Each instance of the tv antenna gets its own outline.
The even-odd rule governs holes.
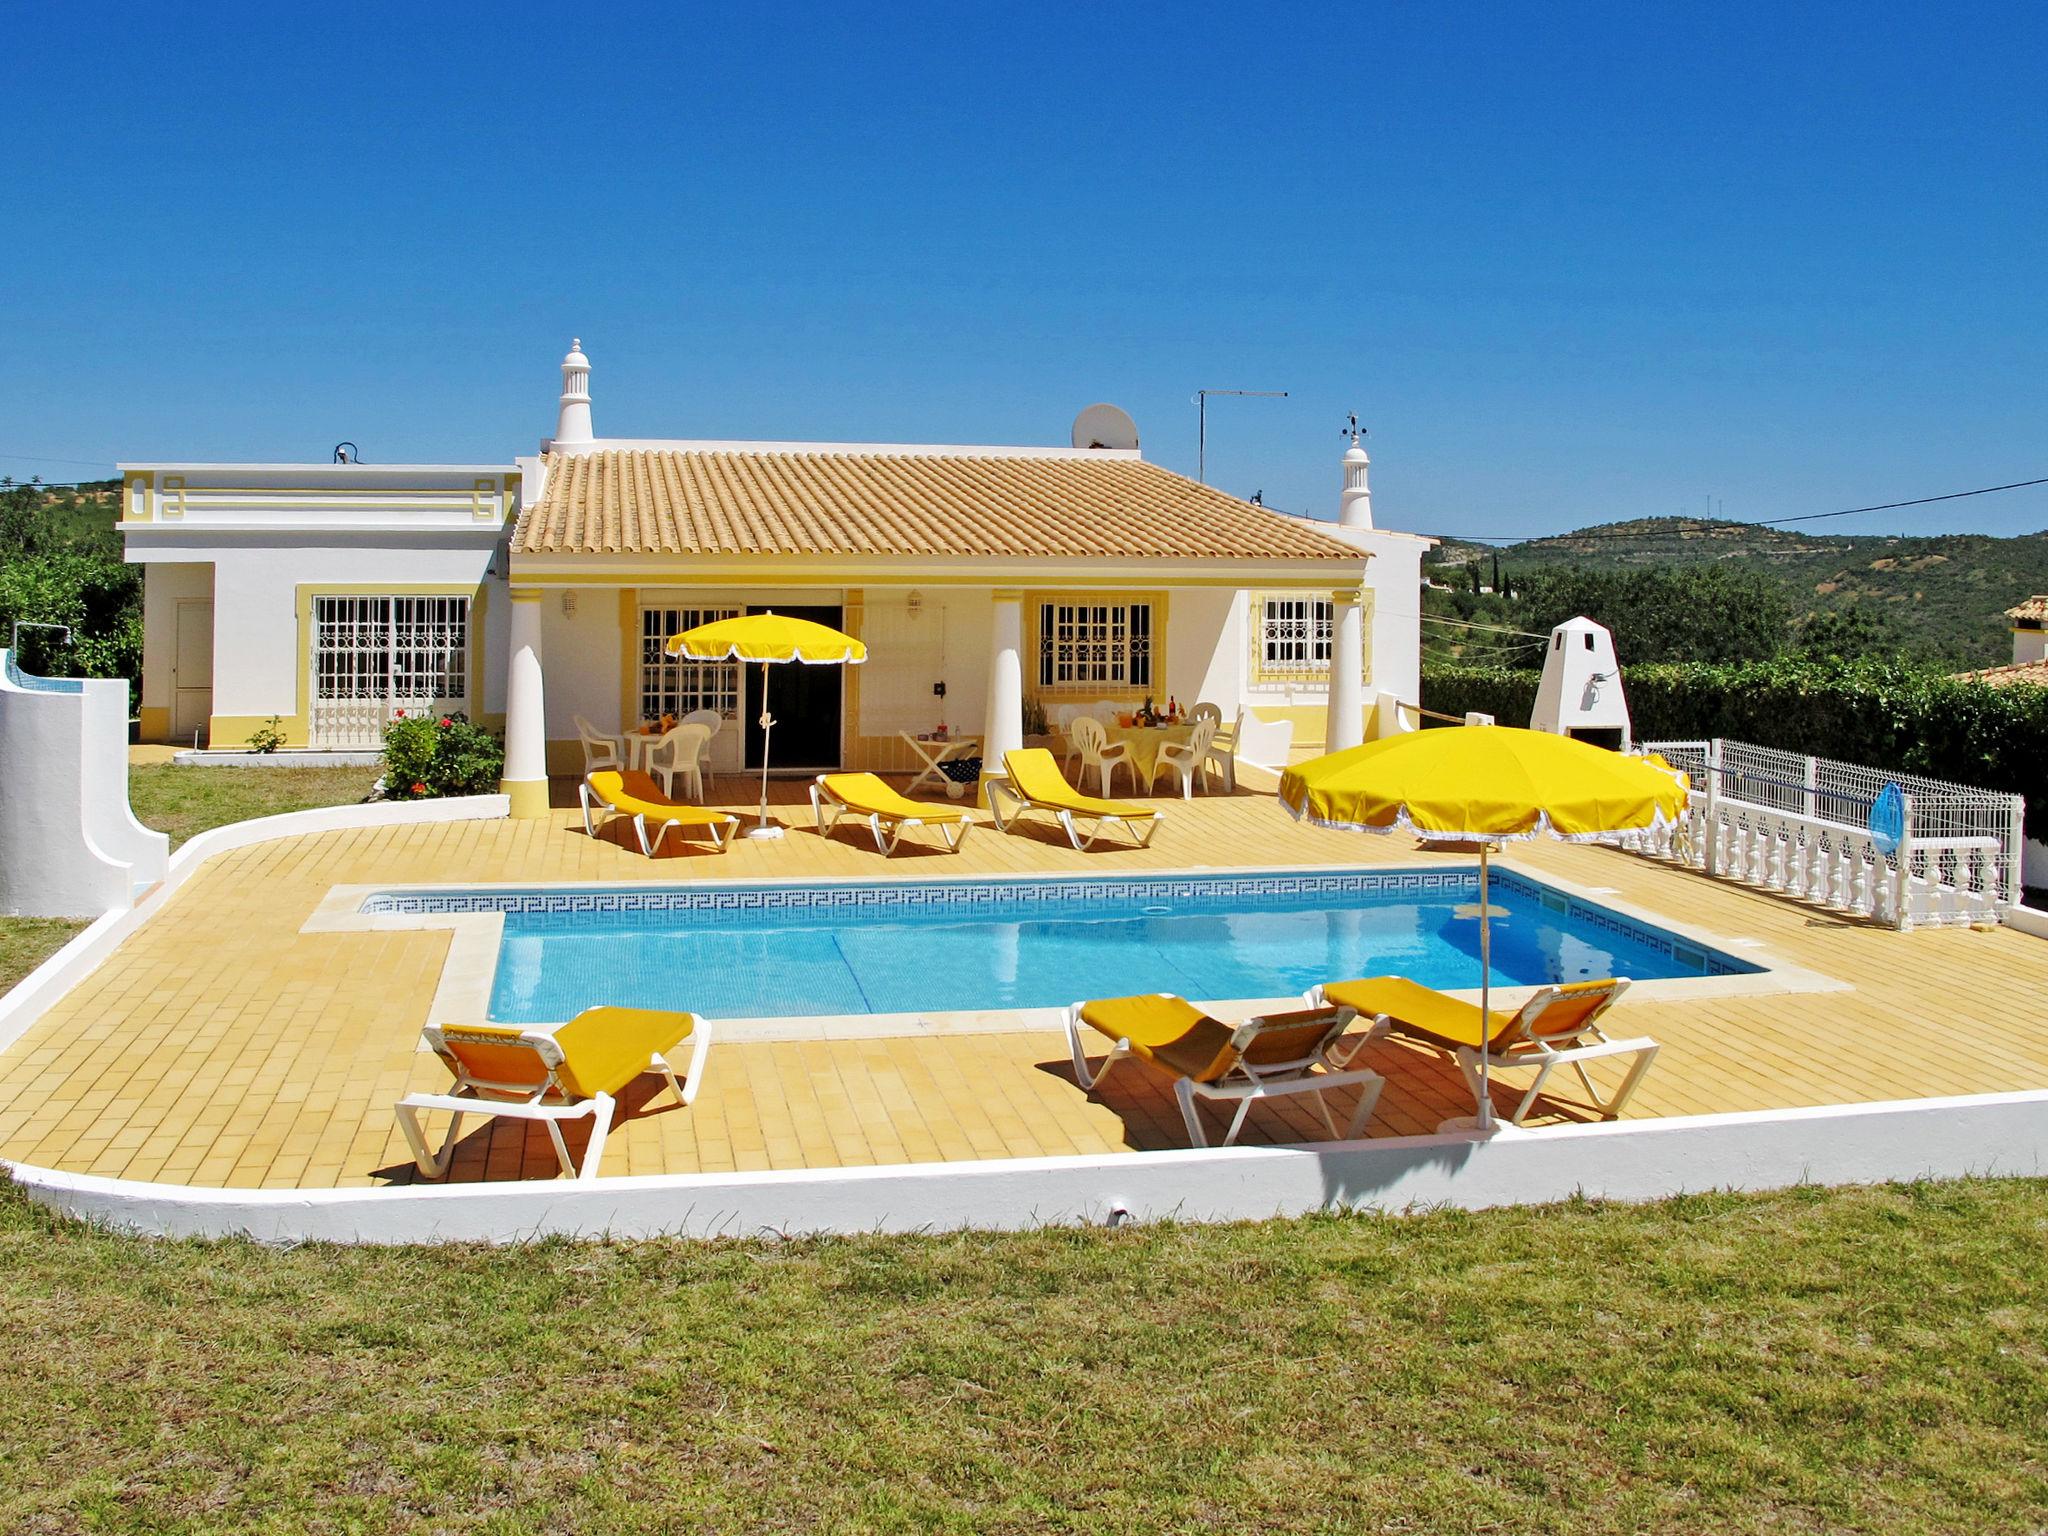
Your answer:
[[[1193,397],[1198,405],[1198,480],[1206,484],[1206,401],[1209,396],[1222,396],[1286,398],[1289,392],[1237,389],[1199,389]]]

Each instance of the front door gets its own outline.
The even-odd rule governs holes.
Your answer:
[[[745,692],[746,766],[756,770],[762,765],[763,733],[759,723],[765,672],[768,709],[776,721],[769,750],[770,770],[828,770],[841,766],[840,733],[843,667],[790,662],[764,667],[756,663],[743,666]],[[777,606],[772,611],[838,628],[844,619],[839,606]],[[771,611],[757,606],[750,613]]]
[[[209,600],[184,600],[177,602],[173,680],[172,739],[178,743],[191,743],[208,725],[211,713],[213,657],[213,603]]]

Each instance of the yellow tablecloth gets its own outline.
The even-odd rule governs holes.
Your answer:
[[[1128,757],[1136,771],[1141,787],[1150,785],[1156,772],[1159,750],[1165,744],[1186,745],[1194,731],[1194,721],[1161,726],[1122,726],[1105,721],[1106,736],[1111,743],[1128,743]]]

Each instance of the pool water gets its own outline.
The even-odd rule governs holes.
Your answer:
[[[1204,1000],[1296,995],[1317,981],[1394,972],[1445,990],[1478,986],[1477,869],[1418,872],[1368,872],[861,885],[380,893],[365,910],[503,910],[506,916],[490,1011],[498,1022],[555,1022],[597,1003],[690,1009],[711,1018],[935,1012],[1061,1006],[1081,998],[1162,990]],[[1512,873],[1493,876],[1492,981],[1504,986],[1622,975],[1638,980],[1754,971],[1757,967]]]

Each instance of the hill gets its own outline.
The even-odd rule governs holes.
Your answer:
[[[1821,613],[1869,605],[1911,653],[1961,666],[1998,664],[2011,659],[2004,610],[2033,593],[2048,592],[2048,531],[2013,537],[1961,533],[1923,537],[1817,534],[1731,522],[1655,517],[1590,527],[1555,537],[1500,547],[1448,540],[1432,552],[1428,573],[1438,581],[1468,582],[1468,561],[1478,561],[1482,581],[1490,585],[1495,555],[1509,587],[1542,568],[1569,565],[1614,572],[1655,566],[1716,564],[1763,576],[1781,589],[1796,621]]]

